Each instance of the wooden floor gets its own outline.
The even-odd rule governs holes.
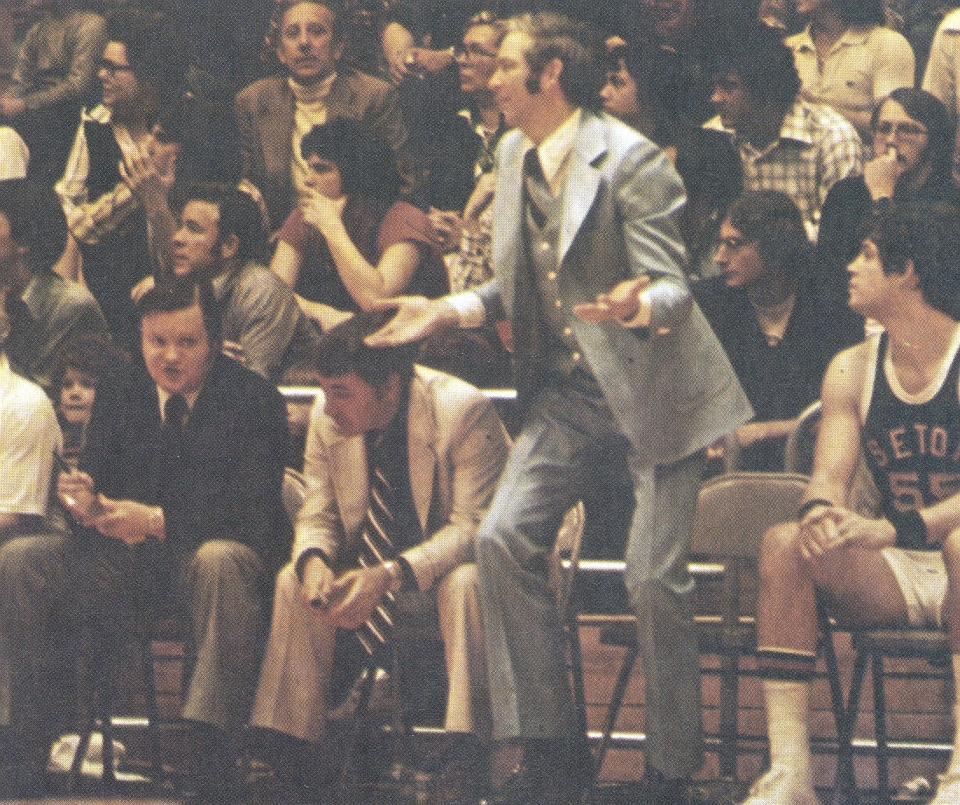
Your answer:
[[[888,723],[892,735],[948,742],[951,735],[950,706],[954,696],[948,679],[930,678],[930,668],[923,663],[904,663],[895,666],[888,680]],[[620,648],[602,645],[597,628],[583,628],[582,635],[589,726],[596,731],[602,723],[623,652]],[[597,803],[637,803],[642,793],[638,786],[643,773],[642,751],[612,750],[603,768]],[[182,665],[179,645],[160,643],[158,669],[160,702],[166,716],[175,717],[179,706],[179,690]],[[741,683],[740,732],[762,737],[765,725],[758,680],[749,676],[750,664],[745,662],[748,674]],[[745,785],[720,784],[717,757],[710,753],[698,780],[703,803],[726,805],[742,795]],[[642,672],[635,670],[616,730],[634,734],[644,729]],[[813,738],[834,739],[835,735],[826,680],[815,682],[811,726]],[[932,777],[944,766],[944,759],[895,758],[891,762],[890,777],[893,787],[920,774]],[[703,682],[704,720],[707,734],[717,734],[719,681],[715,674],[715,661],[705,657]],[[124,713],[142,713],[142,690],[136,663],[128,662],[130,678],[120,688],[130,694]],[[870,756],[857,759],[858,784],[862,790],[861,803],[869,803],[876,785],[874,763]],[[817,783],[825,793],[833,784],[836,761],[833,754],[816,755]],[[134,764],[146,760],[145,735],[120,729],[117,736],[126,743]],[[738,780],[750,781],[761,771],[761,757],[759,752],[745,753],[739,757]],[[857,733],[861,737],[872,737],[872,692],[867,688]],[[147,803],[165,801],[145,798],[91,798],[72,800],[62,796],[46,800],[60,802],[104,802]],[[849,680],[852,655],[848,644],[841,638],[838,644],[842,675]],[[365,797],[364,802],[409,802],[403,798],[392,799],[384,790]],[[151,793],[148,789],[129,792],[143,796]]]

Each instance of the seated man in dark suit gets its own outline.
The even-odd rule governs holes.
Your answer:
[[[27,749],[22,765],[34,790],[45,759],[53,718],[41,709],[43,677],[32,672],[40,665],[50,630],[60,612],[79,616],[108,647],[136,619],[172,611],[180,601],[190,619],[197,662],[182,709],[192,727],[197,785],[207,798],[222,802],[233,794],[231,731],[245,723],[253,695],[268,611],[270,578],[289,549],[289,529],[284,516],[281,489],[287,435],[282,397],[268,382],[220,354],[220,328],[209,289],[187,284],[162,285],[148,292],[139,303],[145,370],[116,388],[99,387],[81,470],[59,476],[59,499],[76,522],[74,539],[50,545],[28,540],[9,542],[0,553],[0,635],[0,701],[11,705],[5,719]]]
[[[507,455],[507,436],[491,401],[472,386],[449,375],[413,365],[414,347],[369,348],[362,341],[386,321],[385,314],[359,313],[322,337],[314,363],[325,395],[313,408],[305,458],[307,497],[297,522],[292,561],[279,574],[269,643],[250,724],[271,733],[276,770],[301,788],[316,780],[320,741],[325,732],[337,629],[355,629],[369,650],[377,650],[392,631],[386,617],[438,610],[449,681],[445,727],[450,741],[445,768],[434,781],[430,802],[465,802],[485,777],[483,745],[490,738],[490,717],[473,551],[474,532],[488,504]]]

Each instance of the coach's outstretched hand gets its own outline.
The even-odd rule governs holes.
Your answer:
[[[395,308],[397,314],[380,329],[366,337],[365,342],[370,347],[388,347],[420,341],[443,330],[454,328],[458,323],[458,315],[455,309],[443,299],[432,300],[422,296],[403,296],[383,301],[376,306],[384,310]]]

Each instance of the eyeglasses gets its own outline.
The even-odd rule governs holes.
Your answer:
[[[918,123],[902,122],[879,121],[874,128],[874,133],[887,137],[897,136],[898,134],[908,138],[919,138],[927,135],[928,131],[926,127]]]
[[[453,52],[455,59],[459,60],[469,58],[482,58],[495,59],[497,54],[475,43],[469,43],[471,44],[455,46]]]
[[[114,78],[119,73],[126,71],[132,71],[133,68],[129,65],[121,65],[106,59],[99,59],[96,64],[98,72],[101,71],[105,72]]]

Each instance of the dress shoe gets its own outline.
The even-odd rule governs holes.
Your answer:
[[[524,745],[522,754],[509,770],[502,782],[481,801],[481,805],[575,805],[580,802],[588,779],[584,773],[579,757],[574,759],[564,743],[552,742],[531,742]]]
[[[649,766],[644,777],[645,791],[644,805],[689,805],[690,801],[689,793],[690,777],[668,778],[656,769]]]
[[[815,793],[811,782],[807,776],[785,768],[773,767],[754,783],[741,805],[819,805],[819,801]]]
[[[477,802],[483,790],[488,770],[488,752],[486,747],[472,735],[461,735],[448,742],[441,752],[421,765],[421,772],[427,793],[428,800],[436,805],[465,805]]]

